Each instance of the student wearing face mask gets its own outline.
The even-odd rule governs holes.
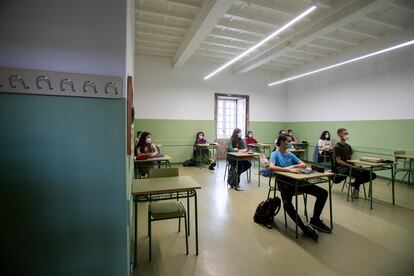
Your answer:
[[[245,140],[246,145],[248,149],[250,148],[249,145],[252,144],[256,144],[258,143],[256,139],[253,137],[253,133],[250,129],[248,132],[247,130],[247,138]]]
[[[344,128],[340,128],[337,132],[339,138],[339,142],[334,146],[335,157],[336,163],[336,168],[338,172],[345,175],[349,175],[351,172],[351,176],[356,180],[350,185],[354,187],[352,195],[353,198],[359,198],[359,189],[360,185],[366,183],[370,181],[370,172],[358,166],[354,166],[348,163],[347,164],[347,160],[351,160],[352,158],[353,151],[351,147],[347,142],[350,136],[348,130]],[[372,172],[372,180],[376,179],[376,174]]]
[[[234,174],[230,172],[235,172],[236,161],[232,160],[228,160],[228,163],[229,161],[231,167],[229,171],[227,183],[233,188],[237,188],[239,183],[240,183],[240,175],[251,167],[251,162],[247,160],[239,160],[238,162],[238,166],[237,170],[238,174],[237,179],[237,183],[232,183],[234,178]],[[247,151],[245,143],[243,142],[241,129],[237,128],[236,129],[235,128],[231,137],[227,142],[227,152],[245,152]]]
[[[329,131],[326,130],[321,133],[320,138],[318,142],[318,149],[319,153],[318,158],[318,162],[321,163],[325,161],[327,156],[329,157],[331,152],[333,149],[334,148],[332,144],[330,135]]]
[[[156,146],[152,141],[151,133],[147,132],[143,132],[140,138],[138,143],[135,147],[134,151],[137,158],[143,157],[150,158],[158,154],[158,151]],[[154,162],[146,164],[146,163],[142,164],[140,170],[141,175],[145,175],[149,172],[149,168],[159,167],[158,163],[154,161]]]
[[[291,143],[294,144],[298,144],[299,142],[296,138],[293,133],[293,130],[291,129],[289,129],[287,133],[291,138]]]
[[[201,150],[201,158],[202,162],[208,165],[210,170],[214,170],[216,163],[212,157],[212,155],[210,151],[211,150],[207,148],[197,149],[195,146],[197,145],[208,144],[208,142],[205,138],[205,133],[201,131],[196,134],[193,153],[194,153],[194,157],[197,158]]]
[[[301,192],[312,195],[316,197],[314,208],[313,216],[310,221],[310,225],[306,226],[298,215],[297,225],[303,232],[303,233],[317,242],[318,236],[318,230],[322,232],[331,233],[331,228],[324,224],[320,218],[320,216],[324,207],[329,193],[324,189],[316,185],[302,186],[299,183],[298,188],[298,192]],[[306,168],[306,164],[290,152],[287,151],[291,137],[284,135],[280,135],[277,140],[278,149],[272,153],[267,167],[271,170],[276,171],[296,173],[301,173],[300,169]],[[295,221],[296,211],[292,203],[292,200],[295,193],[295,186],[288,184],[291,180],[288,178],[283,178],[282,176],[278,176],[278,185],[281,195],[283,203],[283,207],[290,217]]]

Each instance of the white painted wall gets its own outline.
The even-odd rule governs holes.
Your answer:
[[[126,72],[127,6],[127,0],[73,0],[69,1],[61,0],[39,0],[35,1],[23,0],[16,1],[10,0],[2,0],[0,6],[0,66],[91,74],[110,75],[124,77]]]
[[[153,119],[177,119],[214,120],[214,93],[229,93],[250,95],[250,121],[281,121],[283,116],[284,92],[281,87],[270,88],[266,85],[272,80],[280,77],[278,73],[257,70],[244,74],[233,75],[229,70],[223,72],[206,81],[202,78],[221,64],[195,61],[189,61],[183,68],[172,69],[171,58],[137,55],[135,62],[135,75],[134,104],[136,112],[136,118]]]
[[[285,112],[284,121],[322,121],[357,120],[414,119],[414,47],[409,47],[358,62],[353,63],[314,75],[286,83],[287,97],[287,108],[290,112]]]

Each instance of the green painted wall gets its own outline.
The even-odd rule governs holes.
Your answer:
[[[173,159],[173,162],[182,162],[187,159],[191,158],[195,136],[198,131],[203,131],[205,134],[208,141],[215,141],[215,125],[213,120],[173,120],[151,119],[135,119],[134,125],[135,133],[139,130],[144,131],[148,131],[152,134],[154,142],[162,145],[161,151],[166,154],[170,155]],[[267,143],[273,143],[277,133],[284,125],[283,123],[271,122],[250,122],[250,127],[248,128],[254,131],[255,136],[259,141]]]
[[[125,122],[125,101],[121,100],[6,94],[0,94],[0,222],[0,245],[2,253],[1,275],[127,275],[129,263],[127,245],[127,204],[128,192],[126,186]]]

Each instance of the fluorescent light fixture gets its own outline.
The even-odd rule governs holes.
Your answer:
[[[412,40],[381,50],[368,54],[352,59],[335,64],[302,74],[290,77],[277,81],[268,84],[268,86],[271,86],[279,84],[310,75],[314,74],[331,69],[337,67],[356,61],[358,61],[364,59],[381,54],[398,49],[404,47],[409,46],[414,44],[414,40]]]
[[[227,67],[239,60],[253,51],[262,45],[294,24],[309,14],[317,8],[315,7],[317,6],[313,5],[283,26],[258,43],[228,62],[223,65],[203,78],[206,80],[213,76]]]

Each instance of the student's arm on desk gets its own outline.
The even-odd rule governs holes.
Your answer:
[[[361,166],[354,166],[350,164],[348,164],[348,163],[341,160],[339,156],[336,156],[336,164],[339,165],[348,167],[353,168],[361,168]]]
[[[272,163],[268,163],[267,166],[267,168],[273,171],[287,172],[296,173],[302,173],[300,170],[300,168],[306,168],[306,164],[302,161],[300,161],[300,163],[291,166],[285,167],[279,167]]]

